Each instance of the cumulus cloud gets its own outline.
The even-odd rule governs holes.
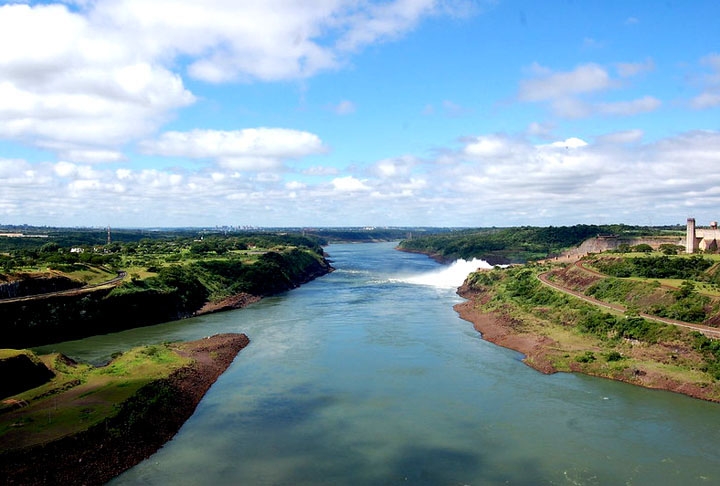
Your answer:
[[[602,102],[593,99],[607,90],[620,88],[622,83],[611,77],[606,69],[596,64],[583,64],[568,72],[556,72],[534,63],[529,70],[532,78],[521,80],[517,97],[521,101],[547,103],[555,115],[564,118],[573,119],[584,118],[595,115],[608,116],[630,116],[653,111],[661,106],[661,101],[655,97],[647,96],[627,101]],[[625,63],[616,66],[621,77],[631,77],[654,68],[653,61],[649,60],[642,63]]]
[[[520,84],[519,99],[523,101],[543,101],[561,98],[571,95],[601,91],[610,88],[613,84],[606,70],[598,65],[593,63],[581,65],[569,72],[551,72],[547,69],[536,66],[535,71],[543,74],[531,79],[522,80]]]
[[[701,59],[701,65],[707,67],[711,72],[704,75],[701,80],[701,84],[703,88],[702,92],[691,100],[691,106],[696,109],[705,109],[714,107],[720,105],[720,54],[716,53],[711,53]]]
[[[417,166],[420,162],[415,157],[407,156],[381,160],[374,165],[374,172],[380,179],[388,179],[408,176],[412,171],[413,167]]]
[[[227,224],[276,225],[342,225],[377,224],[457,226],[533,224],[537,225],[609,222],[646,223],[646,215],[653,215],[656,224],[683,222],[690,206],[696,218],[712,219],[720,202],[720,176],[715,169],[720,163],[720,131],[694,131],[644,144],[640,129],[600,135],[589,141],[575,136],[536,145],[525,139],[501,134],[486,134],[463,138],[456,146],[446,148],[435,158],[419,159],[410,155],[380,160],[369,169],[351,166],[334,174],[318,171],[311,178],[297,173],[246,173],[218,166],[198,166],[194,170],[117,168],[69,162],[31,164],[22,160],[0,158],[0,220],[19,218],[39,224],[71,224],[81,217],[89,224],[136,225],[140,224],[187,225]],[[91,215],[87,211],[86,201],[94,201]]]
[[[629,116],[654,111],[660,107],[661,101],[651,96],[646,96],[639,99],[628,101],[604,103],[597,103],[596,108],[597,112],[604,115],[621,116]]]
[[[0,7],[0,139],[18,141],[55,152],[60,158],[80,162],[112,162],[120,159],[118,152],[125,144],[151,136],[179,110],[196,102],[196,96],[185,86],[184,74],[205,82],[248,81],[273,81],[303,79],[324,70],[337,69],[347,64],[352,53],[370,44],[398,38],[416,26],[424,17],[467,11],[467,2],[435,0],[395,0],[388,2],[356,2],[352,0],[320,0],[306,3],[289,0],[248,1],[210,0],[200,3],[188,0],[99,0],[72,2],[72,9],[62,4],[5,4]],[[345,115],[355,109],[351,102],[344,102],[336,108]]]
[[[198,129],[186,132],[172,131],[163,133],[158,139],[142,141],[139,145],[141,150],[148,154],[196,159],[212,159],[218,161],[223,167],[246,171],[261,171],[274,169],[280,167],[284,161],[324,152],[325,148],[320,138],[316,135],[308,132],[281,128],[253,128],[233,131],[209,130]]]
[[[352,176],[346,176],[333,179],[331,183],[335,190],[339,192],[349,192],[366,191],[370,189],[364,182]]]

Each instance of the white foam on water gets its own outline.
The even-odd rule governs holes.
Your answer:
[[[483,260],[474,258],[469,261],[462,259],[457,260],[448,266],[434,271],[414,276],[398,278],[399,281],[413,284],[431,286],[442,288],[456,288],[462,285],[467,276],[471,273],[481,269],[492,269],[494,266]]]

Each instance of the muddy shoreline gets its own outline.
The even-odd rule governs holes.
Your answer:
[[[100,423],[83,432],[46,444],[0,455],[0,475],[5,485],[68,484],[103,484],[152,455],[174,436],[183,424],[194,412],[198,404],[210,387],[231,364],[241,349],[249,344],[249,338],[243,334],[220,334],[200,340],[177,344],[177,353],[194,359],[192,364],[176,371],[167,378],[155,381],[140,389],[137,394],[124,403],[119,414]]]

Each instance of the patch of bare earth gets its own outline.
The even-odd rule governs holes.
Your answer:
[[[545,336],[524,332],[520,322],[492,313],[484,312],[478,309],[472,299],[454,306],[460,317],[472,323],[477,331],[481,332],[484,339],[495,344],[523,353],[525,357],[523,361],[537,370],[547,374],[553,373],[557,371],[548,356],[548,350],[556,344],[553,340]]]
[[[239,293],[216,302],[207,302],[201,309],[196,312],[196,315],[200,315],[223,311],[243,308],[253,303],[260,301],[262,297],[246,293]]]
[[[602,280],[602,277],[591,273],[584,270],[575,265],[571,265],[564,268],[559,268],[550,272],[552,280],[562,284],[565,287],[575,291],[584,292],[599,280]]]
[[[0,477],[7,485],[71,484],[98,485],[106,482],[150,456],[175,435],[184,422],[193,414],[197,405],[210,387],[229,366],[239,351],[250,342],[245,334],[221,334],[196,341],[178,344],[176,349],[180,354],[193,358],[192,364],[178,370],[165,379],[155,381],[139,390],[136,395],[124,403],[118,414],[83,432],[42,445],[0,454]]]

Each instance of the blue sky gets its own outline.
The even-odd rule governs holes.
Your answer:
[[[603,224],[681,224],[692,215],[702,224],[720,216],[720,3],[713,1],[659,1],[324,0],[289,1],[79,0],[64,2],[0,2],[0,223],[69,226],[477,226]]]

